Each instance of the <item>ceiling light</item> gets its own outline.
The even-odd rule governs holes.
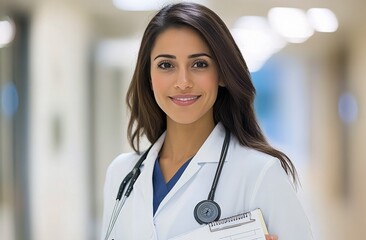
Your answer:
[[[273,54],[277,52],[285,46],[286,42],[276,33],[271,29],[266,19],[267,18],[256,16],[245,16],[238,19],[233,28],[231,32],[238,46],[241,51],[250,71],[254,72],[258,71]]]
[[[309,21],[314,29],[319,32],[335,32],[338,28],[338,21],[336,16],[330,9],[324,8],[312,8],[307,11],[307,14]]]
[[[131,11],[150,11],[159,9],[162,5],[160,5],[164,2],[160,0],[113,0],[113,4],[118,8],[122,10]]]
[[[182,2],[182,0],[113,0],[113,4],[119,9],[127,11],[155,11],[160,9],[164,6],[168,4],[173,3]],[[194,0],[192,1],[186,0],[184,1],[194,2],[205,5],[206,3],[207,5],[207,0]]]
[[[271,9],[268,13],[268,17],[270,24],[273,28],[276,31],[285,38],[288,42],[295,43],[300,43],[304,42],[313,35],[314,31],[308,22],[307,16],[304,11],[300,9],[294,8],[275,7]]]
[[[7,18],[0,19],[0,48],[5,46],[13,41],[15,34],[15,26],[13,22],[10,18],[6,17]]]

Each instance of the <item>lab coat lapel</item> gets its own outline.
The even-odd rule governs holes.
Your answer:
[[[146,211],[152,218],[153,212],[153,189],[152,176],[155,162],[158,156],[160,150],[165,138],[165,132],[152,147],[147,156],[141,167],[141,175],[137,180],[133,191],[136,191],[136,194],[140,194],[138,195],[143,197],[141,199],[142,201],[141,206],[146,207]],[[136,199],[140,199],[139,197]]]
[[[202,166],[203,165],[198,164],[193,158],[190,163],[185,170],[179,179],[174,186],[164,198],[160,204],[156,212],[154,217],[156,217],[162,209],[163,209],[167,202],[171,201],[170,200],[181,188],[183,186],[195,175]]]
[[[194,156],[182,175],[174,186],[161,202],[154,217],[156,217],[164,206],[181,188],[183,186],[198,172],[200,168],[204,166],[205,163],[218,163],[220,157],[222,142],[223,144],[225,134],[225,130],[221,123],[218,123],[214,129],[195,156]]]

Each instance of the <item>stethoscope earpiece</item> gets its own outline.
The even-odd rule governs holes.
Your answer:
[[[199,224],[206,224],[219,220],[221,214],[221,210],[219,206],[215,201],[209,200],[203,200],[197,204],[194,210],[194,216],[196,220]]]

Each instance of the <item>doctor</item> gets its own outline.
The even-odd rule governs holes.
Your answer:
[[[141,172],[134,185],[130,196],[126,199],[108,239],[122,240],[129,239],[154,239],[165,240],[201,227],[194,210],[198,203],[208,198],[213,182],[217,181],[213,200],[219,207],[220,219],[259,208],[262,210],[269,232],[277,235],[268,235],[266,239],[295,240],[307,240],[312,238],[309,222],[296,196],[293,185],[296,181],[296,170],[288,157],[283,153],[271,147],[266,141],[256,120],[253,105],[255,91],[245,62],[229,31],[221,19],[209,9],[201,5],[190,3],[180,3],[166,6],[155,15],[146,28],[139,52],[136,67],[127,96],[127,101],[131,114],[128,130],[129,141],[136,152],[121,155],[113,161],[108,169],[105,182],[104,213],[102,239],[105,239],[112,216],[118,190],[122,181],[140,158],[140,137],[144,134],[153,145],[139,168]],[[223,163],[221,173],[216,176],[219,162]]]

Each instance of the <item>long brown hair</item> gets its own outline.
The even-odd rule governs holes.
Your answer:
[[[150,142],[154,143],[166,129],[166,115],[156,103],[150,84],[150,55],[156,39],[158,35],[168,28],[185,26],[196,30],[206,42],[212,53],[218,67],[220,81],[224,83],[225,87],[219,87],[217,100],[214,105],[214,119],[216,123],[220,122],[236,136],[239,142],[243,145],[273,156],[279,159],[285,172],[292,177],[294,183],[297,183],[297,172],[291,160],[282,152],[275,149],[268,144],[257,122],[253,106],[255,91],[248,68],[242,55],[226,25],[213,11],[201,5],[193,3],[180,3],[168,5],[161,9],[150,21],[144,33],[141,44],[133,77],[127,93],[127,104],[131,112],[128,128],[128,140],[135,151],[139,152],[140,137],[145,135]]]

